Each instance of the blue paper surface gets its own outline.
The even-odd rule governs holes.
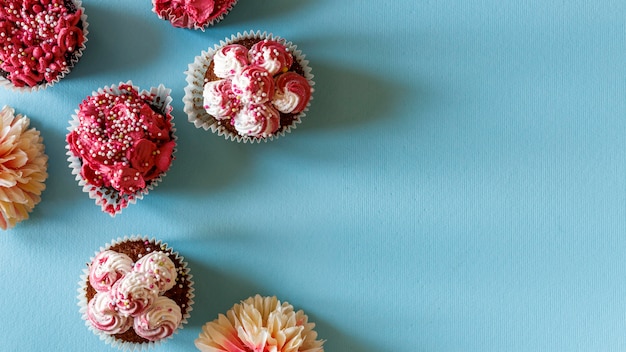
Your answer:
[[[111,351],[81,321],[76,299],[79,275],[94,252],[116,237],[135,234],[153,236],[167,243],[186,258],[195,280],[196,298],[189,324],[172,339],[153,351],[191,351],[203,324],[252,294],[273,295],[308,313],[328,351],[392,352],[439,351],[620,351],[626,350],[626,277],[623,267],[626,248],[626,88],[626,1],[429,1],[241,0],[224,20],[204,32],[175,28],[152,13],[150,1],[84,0],[89,26],[89,40],[83,57],[68,76],[50,89],[22,94],[0,89],[0,103],[28,116],[43,136],[49,160],[47,188],[29,220],[0,235],[0,280],[2,351]],[[233,34],[249,30],[269,31],[296,44],[310,62],[317,85],[307,118],[291,134],[266,144],[238,144],[193,126],[183,112],[184,72],[197,54]],[[171,169],[155,191],[114,218],[102,212],[78,186],[66,162],[65,137],[71,116],[80,102],[98,88],[131,80],[142,89],[163,84],[171,89],[179,147]]]

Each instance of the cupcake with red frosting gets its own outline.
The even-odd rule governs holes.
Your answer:
[[[229,139],[241,142],[257,142],[271,140],[291,132],[306,114],[312,95],[314,83],[312,74],[304,55],[292,43],[267,33],[250,33],[244,32],[222,42],[197,56],[186,72],[188,84],[185,89],[184,108],[190,122],[199,128],[209,129]]]
[[[0,85],[23,92],[36,90],[51,86],[68,74],[81,57],[87,41],[88,25],[84,9],[80,0],[6,0],[0,8]]]
[[[157,185],[168,170],[174,157],[176,142],[174,125],[172,121],[170,90],[161,85],[148,91],[141,91],[129,81],[115,86],[106,87],[95,92],[81,103],[72,120],[67,137],[68,160],[73,173],[85,192],[101,206],[103,211],[113,216],[130,204],[141,198]]]
[[[152,11],[160,18],[168,21],[175,27],[204,30],[205,28],[214,24],[222,20],[227,15],[237,2],[239,0],[152,0],[153,7]]]
[[[194,295],[193,281],[183,257],[161,242],[146,237],[130,236],[113,242],[101,248],[89,262],[79,282],[78,299],[81,314],[88,328],[107,343],[125,350],[138,350],[158,344],[170,338],[187,323],[192,307]]]

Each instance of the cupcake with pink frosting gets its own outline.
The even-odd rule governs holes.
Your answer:
[[[68,74],[81,57],[87,41],[87,16],[80,0],[6,0],[0,8],[0,84],[10,89],[24,92],[32,91],[51,86]]]
[[[228,14],[239,0],[152,0],[153,7],[152,10],[159,18],[169,21],[174,27],[204,30],[207,27],[213,25],[221,20]]]
[[[103,211],[114,216],[131,203],[142,198],[160,182],[170,167],[176,145],[175,129],[172,120],[170,90],[161,85],[148,91],[141,91],[130,82],[100,89],[84,100],[71,121],[67,138],[68,160],[73,173],[85,192],[100,205]]]
[[[224,136],[228,139],[240,142],[256,142],[272,140],[288,133],[300,123],[308,110],[312,96],[314,83],[312,74],[304,55],[293,44],[271,34],[256,32],[245,33],[232,36],[197,56],[186,72],[187,84],[183,100],[188,118],[197,128],[204,128]]]
[[[193,303],[194,293],[192,277],[183,258],[165,244],[146,237],[132,236],[116,240],[102,248],[91,259],[81,275],[77,297],[81,315],[89,329],[107,343],[125,350],[138,350],[158,344],[170,338],[187,323]]]

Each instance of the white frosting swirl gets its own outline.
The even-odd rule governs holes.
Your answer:
[[[231,81],[226,79],[207,82],[204,87],[203,94],[203,106],[207,112],[209,114],[218,119],[228,119],[235,115],[239,108],[239,105],[234,96],[231,89]]]
[[[258,104],[262,104],[268,101],[274,93],[274,81],[272,76],[267,70],[260,66],[256,65],[249,65],[236,75],[232,77],[232,90],[234,94],[238,95],[243,103]]]
[[[89,277],[89,282],[94,289],[99,292],[107,292],[111,290],[112,285],[126,274],[132,270],[133,263],[131,258],[124,254],[109,250],[104,250],[95,257],[90,266]]]
[[[276,41],[265,39],[254,44],[249,50],[250,62],[253,64],[259,65],[266,69],[271,75],[275,75],[281,72],[286,72],[293,63],[293,57],[285,46]]]
[[[159,288],[154,277],[143,273],[133,271],[129,273],[115,283],[110,291],[112,302],[117,308],[120,314],[127,316],[136,316],[140,314],[152,304],[158,296],[159,292]]]
[[[87,316],[89,321],[93,327],[107,334],[111,335],[126,332],[133,324],[133,319],[129,317],[118,314],[115,308],[112,304],[110,297],[108,293],[98,292],[89,302],[87,308]]]
[[[152,306],[134,319],[134,331],[140,336],[151,341],[159,340],[171,336],[181,323],[182,319],[182,315],[181,310],[174,301],[164,296],[160,296],[153,302]]]
[[[243,108],[234,120],[234,126],[240,135],[246,135],[254,137],[265,137],[273,133],[278,129],[280,122],[280,115],[276,109],[269,104],[264,104],[260,105],[248,105]]]
[[[164,293],[176,285],[177,273],[175,265],[166,253],[157,250],[156,252],[152,252],[144,256],[136,262],[133,270],[136,272],[143,273],[154,278],[155,284],[158,286],[160,293]]]
[[[292,92],[288,91],[283,92],[277,91],[274,96],[272,103],[279,111],[285,113],[289,113],[293,112],[300,103],[301,99],[298,95]]]
[[[224,47],[215,52],[213,57],[214,67],[214,72],[217,77],[223,78],[227,78],[234,75],[242,70],[246,66],[248,65],[248,49],[242,45],[232,44]]]
[[[287,113],[299,113],[305,109],[311,97],[311,88],[306,78],[294,72],[288,72],[277,76],[275,83],[277,88],[272,101],[274,105],[280,112]]]

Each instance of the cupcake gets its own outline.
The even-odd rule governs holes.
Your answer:
[[[8,88],[24,92],[36,90],[51,86],[70,72],[81,56],[87,42],[88,26],[87,20],[81,0],[7,0],[0,8],[0,84]]]
[[[140,91],[130,81],[98,90],[84,100],[70,122],[69,132],[67,136],[67,153],[72,171],[80,185],[104,212],[114,216],[129,204],[141,199],[160,182],[171,164],[176,145],[175,129],[172,120],[170,90],[161,85],[148,91]]]
[[[159,344],[170,338],[187,323],[192,307],[194,295],[193,281],[183,257],[163,243],[146,237],[132,236],[115,241],[103,247],[92,257],[81,275],[77,297],[81,315],[87,327],[107,343],[125,350],[133,351]]]
[[[257,32],[253,33],[244,32],[233,36],[197,56],[186,72],[188,85],[185,87],[184,108],[189,120],[198,128],[210,129],[228,139],[240,142],[257,142],[271,140],[289,133],[300,122],[308,110],[313,90],[313,76],[304,55],[293,44],[271,34]]]
[[[14,109],[4,105],[0,113],[0,227],[4,230],[14,227],[18,222],[28,219],[29,214],[40,201],[40,196],[45,187],[45,181],[47,177],[47,164],[48,160],[42,138],[37,130],[28,126],[30,121],[27,117],[20,115],[14,115]]]
[[[264,351],[287,352],[323,352],[323,340],[317,340],[317,333],[313,330],[316,324],[308,322],[308,318],[301,309],[296,312],[291,304],[285,302],[281,303],[276,297],[264,297],[257,295],[234,305],[225,315],[220,314],[218,318],[204,325],[199,336],[195,341],[195,345],[201,352],[226,351]]]
[[[239,0],[152,0],[153,7],[152,11],[160,18],[171,22],[174,27],[197,29],[203,30],[207,27],[212,25],[222,20],[227,15],[237,2]]]

